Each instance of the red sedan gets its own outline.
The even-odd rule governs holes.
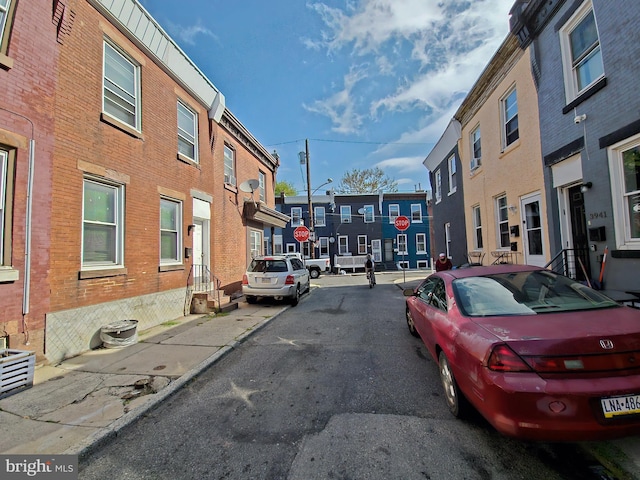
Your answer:
[[[542,268],[519,265],[498,265],[444,271],[430,275],[414,290],[406,290],[406,318],[410,333],[421,338],[439,366],[440,375],[449,409],[457,417],[463,416],[472,405],[501,433],[518,438],[551,441],[595,440],[640,434],[640,310],[623,306],[587,286]]]

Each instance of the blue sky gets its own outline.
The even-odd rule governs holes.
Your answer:
[[[438,140],[459,104],[508,33],[508,13],[515,0],[270,0],[180,0],[140,0],[145,8],[225,96],[227,107],[269,151],[276,150],[281,158],[276,179],[291,182],[302,195],[306,188],[306,167],[300,165],[298,153],[305,150],[305,139],[309,140],[312,191],[331,177],[335,186],[348,170],[379,167],[398,183],[399,192],[429,188],[428,173],[421,163]]]

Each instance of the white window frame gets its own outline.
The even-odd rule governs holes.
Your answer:
[[[411,204],[410,208],[411,210],[411,223],[421,223],[423,222],[422,211],[422,205],[420,204]]]
[[[177,109],[178,149],[178,154],[196,163],[199,163],[198,148],[198,114],[181,101],[177,100]]]
[[[318,241],[319,253],[319,257],[321,258],[325,258],[329,257],[329,245],[330,247],[329,237],[319,237]]]
[[[623,153],[636,148],[640,149],[640,133],[608,148],[609,169],[611,173],[611,190],[613,202],[614,227],[616,235],[616,244],[618,249],[640,249],[640,237],[632,237],[630,203],[634,199],[640,199],[640,190],[634,190],[627,192],[625,186],[623,162]],[[637,206],[640,210],[640,201]]]
[[[481,164],[482,153],[481,148],[481,132],[479,124],[475,129],[472,130],[470,134],[471,152],[470,170],[472,171],[478,168]]]
[[[562,27],[559,31],[564,80],[566,102],[569,103],[575,99],[599,80],[605,76],[599,35],[595,14],[591,0],[586,0],[574,13],[571,17]],[[571,34],[586,18],[590,13],[593,15],[597,37],[597,41],[574,63],[571,45]],[[585,66],[587,60],[597,62],[598,64],[590,64],[600,68],[600,73],[594,76],[589,83],[580,88],[579,83],[579,71],[580,67]]]
[[[341,205],[340,208],[340,215],[341,223],[351,223],[352,219],[351,218],[351,206],[349,205]]]
[[[397,262],[398,268],[400,268],[402,270],[408,270],[410,267],[409,261],[405,260],[401,260]]]
[[[442,179],[441,170],[437,169],[434,174],[434,181],[435,185],[433,187],[435,190],[435,197],[436,203],[440,203],[442,199]]]
[[[365,255],[369,252],[367,252],[368,248],[368,242],[367,235],[358,235],[357,240],[358,244],[357,242],[358,255]]]
[[[229,185],[236,186],[236,153],[234,148],[229,145],[225,143],[224,146],[224,183]]]
[[[299,244],[297,242],[295,243],[287,243],[286,246],[286,253],[297,253]]]
[[[326,214],[325,207],[321,206],[316,206],[318,207],[314,207],[314,226],[318,227],[321,226],[326,226]]]
[[[283,236],[280,234],[274,234],[273,237],[273,244],[272,246],[274,255],[282,254],[283,252]]]
[[[265,189],[266,181],[266,175],[263,171],[259,171],[258,178],[259,186],[258,184],[259,194],[259,198],[261,202],[266,202],[266,187]]]
[[[482,223],[481,210],[479,205],[472,206],[472,216],[474,232],[473,240],[474,242],[474,250],[483,250],[482,227]]]
[[[82,270],[92,270],[114,268],[119,268],[124,266],[124,233],[125,219],[124,214],[125,210],[124,205],[124,185],[98,178],[89,176],[84,178],[83,183],[82,216],[82,231],[81,260]],[[114,259],[110,260],[94,260],[90,261],[85,259],[85,245],[87,241],[87,225],[106,226],[112,225],[115,230],[113,237],[115,244],[113,248]],[[85,209],[87,185],[97,185],[103,188],[112,190],[114,194],[114,203],[112,206],[114,218],[114,222],[103,222],[99,220],[89,220],[85,218]]]
[[[263,254],[263,245],[264,247],[263,238],[263,231],[251,228],[250,228],[248,233],[249,237],[249,241],[248,245],[250,253],[250,258],[254,258]]]
[[[500,102],[501,103],[502,135],[502,143],[504,149],[515,143],[519,138],[519,124],[518,105],[517,90],[515,85],[513,85],[502,98]],[[517,124],[517,136],[510,141],[509,142],[507,131],[509,124],[514,120]],[[507,104],[512,97],[516,100],[514,104]],[[509,111],[509,108],[515,105],[515,111]]]
[[[416,236],[416,254],[426,254],[427,252],[427,238],[425,233],[417,233]]]
[[[291,227],[295,227],[303,225],[302,216],[302,207],[291,207],[290,211],[291,223]]]
[[[389,216],[389,223],[391,224],[395,224],[395,222],[396,218],[400,216],[400,209],[399,204],[389,204],[388,208]]]
[[[7,205],[6,199],[7,193],[9,189],[7,184],[8,180],[8,152],[4,150],[0,150],[0,266],[5,265],[4,252],[5,230],[6,204]]]
[[[451,258],[451,245],[452,241],[451,236],[451,224],[449,223],[445,223],[444,228],[445,237],[446,253],[447,258]]]
[[[408,255],[408,243],[407,234],[402,233],[398,233],[396,237],[396,243],[398,250],[398,255]]]
[[[374,223],[375,221],[375,216],[374,205],[364,205],[363,207],[364,211],[363,216],[364,223]]]
[[[502,195],[495,197],[496,232],[496,241],[497,249],[509,249],[510,247],[509,221],[508,216],[509,215],[507,199],[507,195]],[[505,233],[506,233],[507,244],[503,246],[502,241],[503,235],[502,228],[506,227]]]
[[[160,253],[160,265],[170,265],[182,263],[182,211],[183,209],[181,201],[166,197],[160,197],[160,243],[159,247]],[[169,257],[163,257],[163,237],[172,236],[175,240],[175,256]],[[173,220],[173,225],[169,225],[163,224],[163,211],[170,206],[172,207],[176,217]]]
[[[129,126],[138,132],[141,132],[141,110],[140,106],[141,102],[140,81],[140,65],[113,44],[105,40],[103,43],[103,58],[102,109],[103,113],[118,122]],[[114,78],[107,78],[108,55],[123,62],[120,66],[129,67],[130,71],[131,76],[130,80],[132,84],[129,87],[117,84]],[[132,120],[126,118],[128,115],[133,116]],[[127,91],[128,88],[134,91]],[[113,65],[112,68],[118,67]]]
[[[456,175],[457,171],[456,160],[456,155],[454,154],[449,157],[448,162],[448,170],[449,190],[448,194],[450,195],[456,192],[457,188],[457,179]]]
[[[4,38],[5,29],[8,24],[9,13],[11,9],[12,0],[8,0],[6,6],[0,5],[0,46],[2,46]],[[0,48],[0,53],[2,50]]]
[[[349,252],[349,247],[348,236],[338,236],[338,254],[341,255],[347,255],[351,252]]]
[[[416,264],[417,269],[428,269],[430,268],[428,260],[417,260],[417,266]]]

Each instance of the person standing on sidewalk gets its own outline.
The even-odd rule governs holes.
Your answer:
[[[436,272],[453,269],[452,268],[452,263],[450,259],[446,257],[445,253],[440,253],[439,256],[438,260],[436,260],[435,264],[435,268]]]

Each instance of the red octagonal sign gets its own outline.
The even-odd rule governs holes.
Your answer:
[[[395,219],[394,223],[396,228],[400,231],[404,231],[408,229],[410,224],[409,218],[405,216],[399,216]]]
[[[299,226],[294,230],[293,234],[295,239],[299,242],[304,242],[308,241],[310,234],[310,230],[305,226]]]

